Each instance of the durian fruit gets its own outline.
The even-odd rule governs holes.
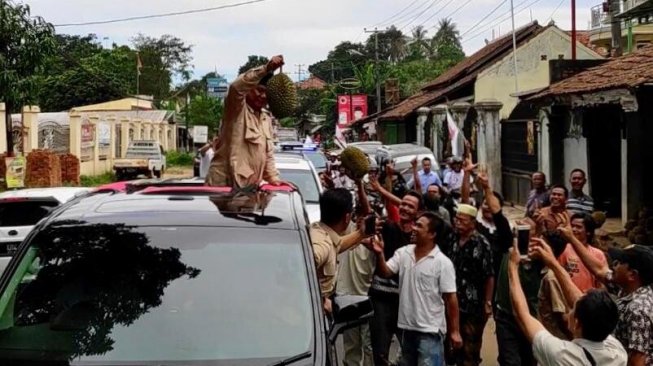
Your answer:
[[[278,73],[270,78],[270,79],[267,83],[267,97],[270,110],[277,119],[285,118],[293,115],[298,107],[298,99],[296,87],[290,77],[283,73]]]
[[[364,175],[368,173],[369,169],[369,161],[366,154],[358,148],[351,146],[344,149],[340,155],[340,159],[341,163],[351,174],[351,178],[356,179],[361,179]]]

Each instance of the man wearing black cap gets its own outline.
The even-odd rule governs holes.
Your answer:
[[[611,248],[608,252],[613,264],[614,269],[610,269],[607,264],[601,262],[593,256],[587,248],[574,237],[569,228],[561,228],[561,232],[571,243],[581,259],[585,264],[600,280],[617,284],[621,289],[617,303],[619,310],[619,321],[614,333],[615,337],[621,342],[628,353],[629,366],[653,366],[653,249],[640,245],[633,245],[623,248]]]
[[[224,116],[220,134],[221,142],[216,151],[206,178],[206,184],[214,186],[225,186],[244,187],[252,185],[258,185],[263,180],[276,185],[281,183],[278,172],[275,166],[271,115],[263,109],[267,106],[266,83],[275,71],[284,64],[283,56],[273,56],[267,65],[253,68],[242,74],[230,85],[225,101]]]

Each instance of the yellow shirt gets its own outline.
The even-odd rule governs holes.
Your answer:
[[[321,222],[311,224],[310,233],[317,272],[317,275],[320,285],[322,297],[330,297],[335,292],[335,288],[338,272],[338,268],[337,257],[341,243],[341,237],[329,227]]]
[[[224,116],[221,128],[220,143],[210,166],[206,179],[207,184],[213,186],[230,186],[243,187],[254,184],[259,185],[262,180],[271,181],[278,180],[278,172],[275,166],[271,115],[263,111],[258,114],[246,103],[246,95],[257,86],[260,81],[267,73],[265,65],[252,69],[239,76],[230,86],[225,102]]]

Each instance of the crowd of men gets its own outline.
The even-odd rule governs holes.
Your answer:
[[[412,179],[406,181],[390,162],[379,167],[373,164],[366,178],[353,180],[334,156],[321,180],[327,189],[320,197],[321,221],[310,226],[314,257],[326,314],[333,314],[332,297],[340,295],[369,295],[375,312],[369,323],[344,333],[345,365],[391,365],[391,338],[397,337],[401,343],[400,365],[475,365],[495,363],[480,358],[484,329],[490,316],[495,320],[499,365],[602,365],[653,366],[653,250],[642,245],[610,248],[607,253],[595,248],[594,235],[598,220],[593,218],[594,200],[585,194],[586,173],[578,168],[570,173],[571,192],[563,185],[547,186],[544,173],[534,173],[524,219],[515,224],[529,229],[525,253],[517,246],[512,227],[502,210],[502,197],[496,193],[485,170],[472,163],[468,145],[463,158],[450,158],[442,176],[432,169],[430,160],[412,162]],[[203,148],[200,155],[206,158],[201,168],[209,185],[243,188],[266,182],[276,185],[282,184],[274,163],[270,114],[263,109],[267,104],[267,81],[284,63],[283,56],[273,56],[268,64],[246,71],[230,85],[219,137]],[[377,227],[368,232],[362,223],[371,215],[378,217]]]
[[[412,178],[406,181],[390,162],[380,167],[372,164],[368,175],[359,180],[353,180],[333,156],[326,172],[320,176],[326,189],[320,200],[322,220],[310,228],[326,313],[332,312],[332,297],[342,295],[369,295],[375,314],[370,323],[344,332],[345,365],[468,365],[495,364],[495,360],[481,360],[482,342],[495,341],[482,338],[489,317],[495,318],[499,365],[653,365],[653,250],[637,245],[603,251],[594,246],[594,233],[597,228],[592,198],[585,194],[586,173],[578,168],[570,173],[570,191],[563,185],[547,186],[545,174],[534,173],[524,219],[511,224],[502,211],[502,197],[490,186],[488,174],[476,166],[467,153],[465,159],[450,159],[441,176],[429,159],[412,162]],[[528,253],[519,253],[513,229],[515,225],[529,225]],[[365,233],[364,220],[370,215],[377,215],[376,234]],[[401,352],[394,360],[390,351],[393,336],[399,340]]]

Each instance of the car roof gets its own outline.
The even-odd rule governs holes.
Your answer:
[[[257,194],[236,193],[225,187],[206,187],[196,186],[186,187],[182,186],[169,187],[150,187],[133,193],[119,192],[105,192],[86,195],[62,207],[46,219],[46,225],[59,223],[64,224],[72,222],[122,224],[140,226],[201,226],[224,227],[261,228],[293,230],[308,224],[302,207],[302,199],[298,192],[289,187],[272,188],[271,190],[262,190]]]
[[[0,193],[0,199],[15,198],[41,198],[52,197],[61,202],[66,202],[77,196],[91,191],[93,188],[79,187],[54,187],[50,188],[31,188],[7,191]]]
[[[296,156],[279,154],[275,154],[275,164],[277,169],[300,170],[305,170],[310,171],[311,169],[310,162],[302,157],[300,156]]]

